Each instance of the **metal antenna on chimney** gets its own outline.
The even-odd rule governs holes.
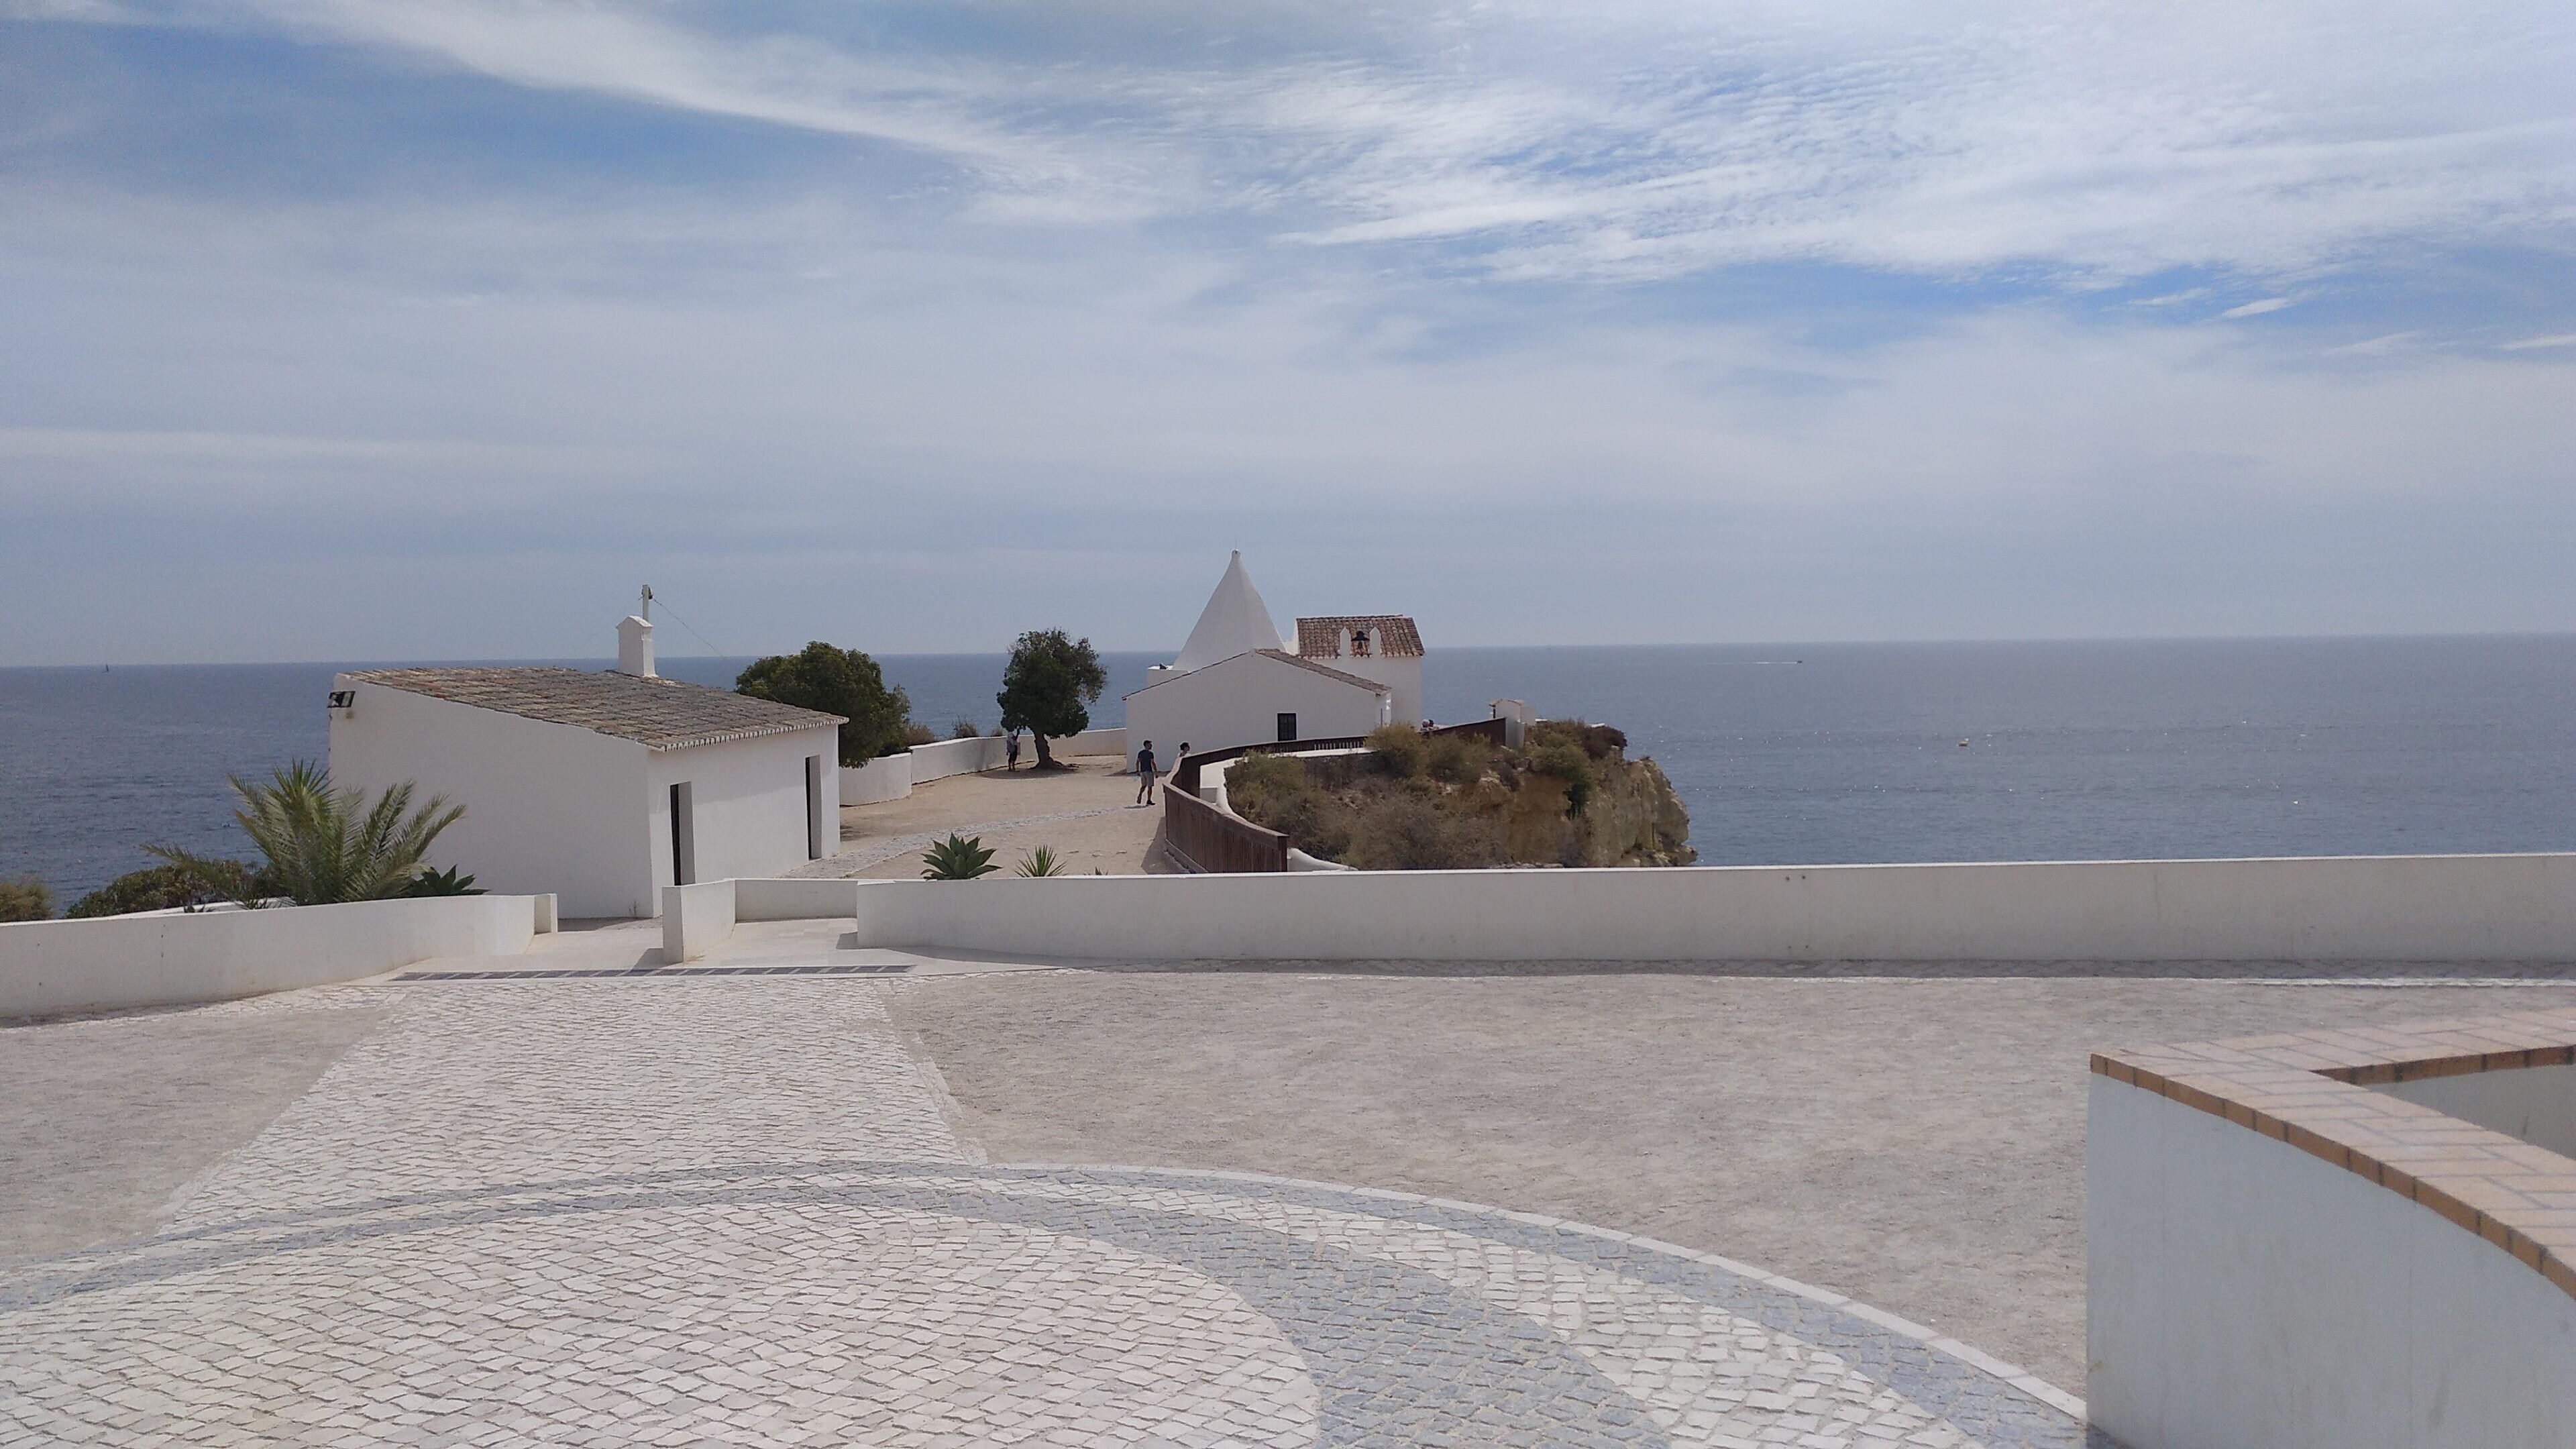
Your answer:
[[[651,616],[651,606],[654,595],[649,583],[641,587],[640,616],[649,623]]]

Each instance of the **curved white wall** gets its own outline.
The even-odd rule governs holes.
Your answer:
[[[2576,1441],[2576,1301],[2529,1265],[2405,1196],[2275,1138],[2100,1074],[2092,1078],[2088,1142],[2088,1406],[2093,1422],[2132,1449],[2562,1449]]]

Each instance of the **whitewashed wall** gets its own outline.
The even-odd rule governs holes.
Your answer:
[[[1393,656],[1373,654],[1362,659],[1349,656],[1320,658],[1316,662],[1384,684],[1392,693],[1392,722],[1418,725],[1423,718],[1423,655]],[[1445,723],[1456,724],[1463,720],[1450,720]]]
[[[2501,1249],[2397,1193],[2273,1138],[2104,1076],[2093,1076],[2088,1135],[2088,1407],[2094,1423],[2132,1449],[2559,1449],[2576,1441],[2576,1300]]]
[[[1384,721],[1380,697],[1355,685],[1340,682],[1306,668],[1256,653],[1241,655],[1126,695],[1125,745],[1131,769],[1135,752],[1149,739],[1154,743],[1159,768],[1169,770],[1183,741],[1202,751],[1277,741],[1276,714],[1293,711],[1298,717],[1298,735],[1308,739],[1366,735]]]
[[[331,712],[328,762],[336,785],[375,792],[407,780],[416,784],[421,802],[438,793],[465,807],[466,816],[440,836],[431,862],[472,873],[482,888],[500,893],[556,892],[567,916],[633,916],[649,913],[654,881],[653,843],[646,830],[646,747],[569,725],[546,723],[339,676],[332,687],[355,692],[353,709]]]
[[[866,942],[1074,957],[1545,960],[2441,960],[2576,960],[2576,854],[2206,861],[1138,876],[844,884]]]
[[[507,955],[523,952],[540,926],[552,928],[553,902],[543,897],[498,894],[189,914],[172,913],[0,925],[0,1018],[209,1002],[363,978],[433,957]]]
[[[911,758],[908,751],[873,759],[860,767],[838,766],[839,802],[844,806],[878,803],[908,797],[913,783]]]
[[[651,754],[646,769],[653,876],[634,915],[652,914],[659,886],[674,883],[669,807],[669,786],[682,780],[691,784],[696,881],[775,875],[809,860],[806,761],[809,756],[821,757],[822,820],[829,822],[826,844],[837,844],[838,832],[837,726],[825,727]]]

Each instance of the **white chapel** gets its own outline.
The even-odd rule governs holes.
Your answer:
[[[1416,724],[1422,719],[1422,643],[1413,619],[1400,615],[1348,615],[1299,618],[1294,636],[1283,636],[1237,551],[1173,663],[1151,669],[1152,682],[1125,697],[1129,756],[1150,740],[1160,764],[1168,769],[1183,742],[1197,751],[1263,743],[1360,737],[1386,723]]]

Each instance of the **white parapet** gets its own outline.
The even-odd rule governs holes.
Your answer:
[[[368,901],[336,905],[138,915],[0,925],[0,1016],[17,1017],[211,1002],[364,978],[430,958],[519,954],[536,934],[553,929],[553,896],[485,895]]]
[[[743,882],[745,920],[804,912],[855,917],[860,943],[1074,958],[1195,959],[2110,961],[2520,961],[2576,959],[2576,854],[2137,862],[1388,872],[997,878],[968,883],[909,881],[833,882],[833,893],[769,902],[782,882]]]

